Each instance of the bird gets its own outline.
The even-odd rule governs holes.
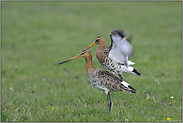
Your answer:
[[[125,31],[123,32],[119,30],[112,30],[111,33],[110,37],[111,39],[111,44],[107,49],[106,46],[105,39],[101,36],[97,37],[95,41],[89,46],[85,49],[88,49],[97,44],[98,44],[98,46],[96,52],[96,56],[98,60],[102,66],[110,71],[114,74],[119,76],[122,80],[124,80],[121,74],[124,73],[139,75],[139,76],[141,75],[135,68],[130,66],[136,64],[133,62],[128,60],[128,57],[132,55],[133,53],[133,48],[129,42],[127,37],[125,35],[126,32]]]
[[[112,103],[110,95],[110,92],[115,91],[122,91],[132,94],[130,93],[135,93],[138,91],[132,87],[126,82],[123,80],[122,80],[113,74],[105,70],[98,69],[94,67],[92,59],[92,53],[87,49],[83,49],[79,54],[67,60],[60,63],[59,64],[59,65],[67,62],[77,58],[81,57],[85,58],[86,70],[86,72],[91,83],[93,87],[98,89],[101,90],[105,91],[105,92],[107,96],[108,103],[106,112],[105,114],[107,115],[109,111],[109,115],[110,113]]]

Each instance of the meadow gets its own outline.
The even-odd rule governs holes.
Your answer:
[[[20,1],[10,2],[2,1],[1,4],[1,122],[8,122],[14,121],[21,122],[115,122],[165,122],[170,117],[172,122],[182,122],[182,11],[182,2],[162,2],[158,1],[154,2],[125,2],[123,1],[113,2],[26,2]],[[126,74],[122,74],[123,78],[134,88],[139,92],[135,94],[128,94],[124,92],[111,92],[111,98],[113,103],[110,115],[104,115],[107,108],[107,98],[105,92],[95,89],[91,84],[87,76],[85,69],[85,62],[83,58],[79,58],[59,66],[58,63],[68,59],[76,55],[83,49],[90,45],[99,35],[105,38],[107,48],[110,44],[110,32],[114,29],[127,30],[132,33],[132,44],[134,48],[134,55],[129,59],[137,64],[133,65],[143,76],[138,76]],[[96,58],[95,54],[97,45],[89,49],[93,55],[94,67],[105,70],[100,64]]]

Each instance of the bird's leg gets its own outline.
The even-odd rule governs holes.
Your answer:
[[[120,77],[121,81],[124,81],[123,77],[119,74],[117,75]]]
[[[106,113],[107,116],[108,110],[110,115],[110,113],[112,102],[110,97],[110,93],[108,91],[107,97],[108,101],[108,105]]]

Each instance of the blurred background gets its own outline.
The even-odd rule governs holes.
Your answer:
[[[126,2],[122,1],[110,2],[45,2],[17,1],[13,2],[1,1],[1,122],[15,121],[22,122],[51,122],[55,121],[60,122],[64,121],[91,122],[122,122],[126,121],[137,122],[155,122],[166,121],[168,117],[173,121],[182,121],[182,54],[181,50],[182,42],[182,2],[178,2],[168,1],[164,2],[160,1],[154,2]],[[133,36],[131,43],[135,51],[130,60],[136,63],[134,66],[142,75],[141,77],[133,75],[123,74],[123,78],[133,87],[139,91],[137,94],[131,95],[121,92],[117,92],[111,93],[113,104],[110,116],[104,116],[107,106],[107,101],[105,93],[92,87],[85,71],[85,64],[84,59],[80,58],[59,66],[58,63],[68,59],[76,55],[83,49],[90,45],[99,36],[103,36],[106,42],[106,47],[110,46],[110,32],[115,29],[128,30]],[[95,46],[90,49],[93,55],[93,61],[96,68],[104,69],[97,60],[95,54],[97,46]]]

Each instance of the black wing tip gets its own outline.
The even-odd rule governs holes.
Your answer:
[[[115,32],[120,36],[123,38],[125,37],[124,31],[123,30],[115,29],[116,30],[112,30],[111,33],[114,32]],[[111,36],[111,35],[110,34],[110,36]]]
[[[116,32],[121,38],[125,38],[126,36],[127,41],[131,43],[132,41],[132,37],[134,37],[130,34],[132,33],[128,33],[130,32],[126,30],[122,30],[116,29],[114,30],[112,30],[111,33],[114,32]],[[127,31],[127,33],[125,32]],[[111,36],[111,35],[110,34],[110,36]]]

